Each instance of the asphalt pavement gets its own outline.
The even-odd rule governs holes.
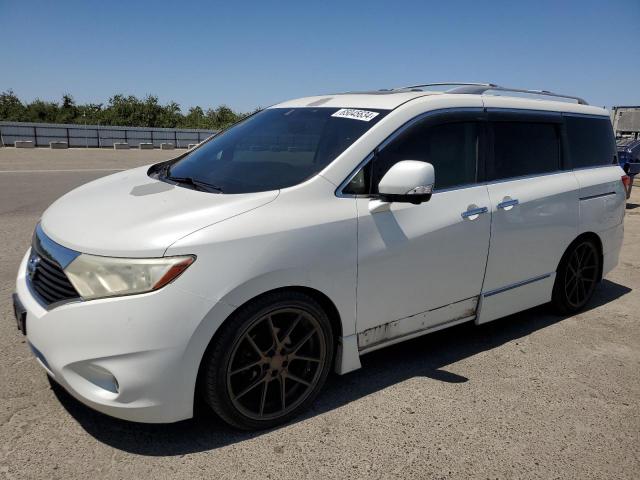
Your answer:
[[[543,306],[482,326],[462,325],[365,355],[362,369],[344,376],[333,375],[311,411],[291,424],[267,432],[251,433],[233,431],[204,409],[192,420],[166,425],[148,425],[125,422],[93,412],[50,383],[15,326],[10,299],[19,262],[30,243],[33,228],[44,209],[60,195],[81,184],[119,170],[172,158],[181,151],[21,150],[0,147],[0,407],[0,478],[16,479],[135,478],[259,478],[263,479],[334,478],[424,478],[428,479],[503,478],[639,479],[640,473],[640,190],[637,186],[627,206],[625,240],[619,266],[604,280],[586,311],[575,316],[560,318]]]

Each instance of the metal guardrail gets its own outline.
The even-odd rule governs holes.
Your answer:
[[[126,143],[133,148],[139,147],[140,143],[150,143],[159,148],[161,143],[172,143],[178,148],[187,148],[189,144],[199,143],[215,133],[217,131],[201,129],[184,129],[88,125],[18,122],[1,121],[0,126],[0,146],[13,146],[16,141],[33,141],[35,146],[49,147],[50,142],[66,142],[69,147],[96,148],[113,148],[114,143]]]

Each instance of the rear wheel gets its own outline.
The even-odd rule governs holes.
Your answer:
[[[556,276],[553,293],[553,305],[562,313],[574,313],[582,309],[592,297],[600,276],[601,266],[601,259],[599,251],[594,242],[590,240],[583,240],[577,242],[569,248],[562,260]]]
[[[285,422],[296,415],[311,403],[325,382],[333,358],[333,338],[329,320],[323,309],[311,296],[298,292],[276,292],[261,297],[241,308],[225,323],[205,359],[203,374],[205,400],[222,419],[233,426],[244,429],[269,428]]]

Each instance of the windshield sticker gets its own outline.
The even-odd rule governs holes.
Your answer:
[[[368,122],[377,116],[380,113],[370,111],[355,109],[340,109],[331,116],[333,117],[346,118],[359,120],[363,121]]]

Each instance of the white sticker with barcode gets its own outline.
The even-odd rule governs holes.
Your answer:
[[[343,108],[334,113],[332,117],[346,118],[359,120],[363,121],[368,122],[377,116],[380,113],[364,110]]]

